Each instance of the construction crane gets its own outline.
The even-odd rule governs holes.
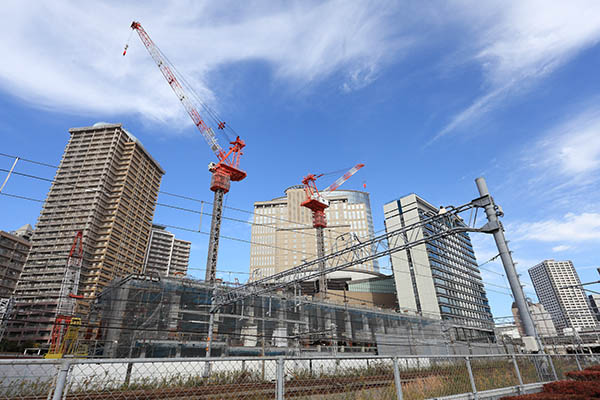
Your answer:
[[[211,149],[217,157],[218,163],[211,162],[208,167],[212,175],[210,190],[214,192],[214,198],[206,272],[206,282],[215,283],[219,240],[224,196],[230,189],[230,181],[242,181],[248,174],[239,168],[240,159],[245,143],[238,135],[235,140],[229,142],[230,146],[227,152],[220,146],[213,130],[205,121],[198,110],[203,108],[216,125],[218,130],[230,129],[226,123],[218,118],[214,112],[201,102],[191,87],[151,39],[139,22],[134,21],[131,25],[132,29],[137,32],[140,38],[161,72]],[[123,54],[127,52],[128,45],[126,45]]]
[[[83,257],[83,235],[82,231],[78,231],[75,235],[67,260],[66,269],[60,289],[57,308],[57,313],[52,332],[50,348],[44,358],[62,358],[64,354],[72,354],[82,319],[74,317],[75,308],[77,300],[83,298],[78,292],[79,283]]]
[[[301,205],[311,210],[313,217],[313,226],[316,230],[317,252],[317,258],[320,259],[318,268],[320,272],[325,270],[325,263],[324,230],[327,226],[325,211],[329,206],[329,201],[322,195],[326,193],[334,191],[346,181],[360,169],[365,165],[360,163],[348,171],[331,185],[319,192],[316,186],[316,180],[325,174],[314,175],[316,174],[309,174],[303,178],[302,182],[306,195],[306,200],[301,203]],[[319,297],[324,298],[327,290],[326,283],[326,276],[323,274],[319,276]]]

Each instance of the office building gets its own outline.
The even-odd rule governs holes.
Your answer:
[[[557,332],[550,314],[549,314],[541,303],[534,303],[528,302],[530,313],[538,336],[543,337],[549,337],[556,336]],[[516,325],[521,336],[526,336],[524,332],[522,320],[516,303],[513,302],[511,309]]]
[[[9,233],[4,231],[0,231],[0,298],[8,298],[12,297],[16,288],[17,284],[22,272],[29,252],[31,247],[31,242],[25,238],[29,236],[31,229],[31,225],[26,225],[19,230]]]
[[[597,320],[592,314],[588,301],[576,271],[571,261],[564,261],[546,260],[528,270],[539,301],[550,314],[557,330],[562,333],[566,327],[578,331],[596,328]]]
[[[132,273],[142,273],[159,186],[164,171],[136,138],[119,124],[98,123],[90,127],[69,129],[70,137],[58,169],[40,214],[32,239],[32,248],[17,287],[15,298],[16,321],[6,330],[8,339],[22,342],[32,340],[41,343],[48,343],[60,298],[59,294],[64,283],[67,259],[77,231],[83,231],[83,263],[78,284],[78,295],[84,297],[77,303],[76,314],[84,316],[88,313],[89,304],[112,279]]]
[[[302,185],[287,188],[284,196],[267,201],[255,202],[253,224],[251,232],[250,280],[266,277],[299,265],[306,260],[316,259],[316,235],[310,210],[300,205],[307,197]],[[350,190],[339,190],[321,193],[331,204],[326,210],[327,226],[324,230],[325,254],[342,249],[352,243],[356,243],[356,238],[363,240],[372,238],[374,231],[369,196],[366,192]],[[353,268],[343,273],[336,273],[335,278],[365,279],[371,276],[378,276],[378,263],[374,261]],[[336,260],[328,262],[332,265]]]
[[[144,274],[149,275],[157,274],[164,276],[186,275],[188,267],[191,246],[191,242],[178,239],[170,232],[166,231],[165,227],[157,225],[152,225],[144,268]]]
[[[588,297],[593,314],[596,318],[599,322],[600,320],[600,295],[598,294],[589,294]]]
[[[447,321],[451,327],[451,331],[456,340],[492,340],[494,336],[494,326],[488,301],[469,235],[463,232],[415,246],[407,250],[396,252],[390,258],[394,274],[399,307],[402,311]],[[411,194],[384,205],[385,228],[388,233],[438,214],[439,209],[415,194]],[[390,248],[398,246],[406,242],[423,238],[463,223],[456,217],[445,218],[411,230],[404,235],[395,236],[392,243],[388,243]]]

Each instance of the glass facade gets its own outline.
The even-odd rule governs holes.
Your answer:
[[[413,295],[412,302],[399,300],[400,307],[413,307],[417,314],[437,316],[441,319],[450,323],[456,340],[469,340],[488,339],[493,336],[493,319],[486,294],[469,235],[463,232],[438,239],[434,239],[405,251],[398,257],[390,257],[396,280],[410,278]],[[417,196],[413,194],[388,204],[384,208],[386,216],[386,229],[390,231],[430,217],[438,214],[438,209]],[[409,242],[418,238],[425,238],[464,223],[455,217],[447,217],[417,228],[407,234],[404,241]]]

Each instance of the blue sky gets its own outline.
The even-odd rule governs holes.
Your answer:
[[[190,80],[197,91],[248,143],[241,163],[249,178],[233,185],[225,205],[251,211],[254,202],[280,196],[286,187],[299,183],[305,173],[340,170],[362,161],[366,166],[343,187],[361,189],[364,180],[370,193],[376,231],[383,228],[382,204],[412,191],[435,204],[462,204],[477,196],[474,178],[483,175],[506,215],[503,222],[528,295],[534,297],[526,269],[547,258],[573,260],[583,282],[597,280],[600,216],[598,180],[600,168],[600,45],[600,3],[596,1],[533,1],[361,2],[357,1],[245,2],[150,1],[145,3],[40,1],[33,6],[10,0],[2,6],[7,18],[0,27],[0,62],[0,152],[58,165],[71,127],[88,126],[98,121],[119,122],[139,138],[166,171],[160,189],[210,201],[208,162],[216,160],[174,96],[138,38],[133,35],[126,58],[121,56],[132,19],[139,20],[162,50]],[[41,204],[0,196],[0,229],[11,230],[37,220]],[[483,273],[495,316],[509,315],[511,300],[500,263],[489,263]],[[222,239],[219,261],[220,270],[248,272],[249,244]],[[193,241],[191,274],[203,277],[207,244],[204,234],[173,230],[179,237]],[[48,191],[48,184],[14,175],[3,191],[43,199]],[[156,222],[196,229],[200,223],[198,215],[157,207]],[[473,235],[479,262],[496,255],[491,237]],[[250,225],[228,221],[223,225],[223,235],[250,240]],[[51,178],[54,170],[21,162],[15,170]],[[161,196],[159,201],[200,210],[199,203]],[[249,214],[228,209],[225,216],[248,220]],[[12,160],[0,156],[0,168],[9,169]],[[202,231],[209,231],[209,217],[203,217]]]

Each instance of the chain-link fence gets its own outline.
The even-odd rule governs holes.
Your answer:
[[[329,356],[242,358],[97,359],[29,360],[0,360],[0,399],[54,400],[65,399],[189,399],[260,399],[369,400],[410,400],[436,398],[485,398],[487,394],[515,394],[539,390],[543,383],[564,378],[566,372],[587,367],[600,361],[595,355],[519,355],[511,355],[386,357],[382,356],[355,356],[333,357]]]

